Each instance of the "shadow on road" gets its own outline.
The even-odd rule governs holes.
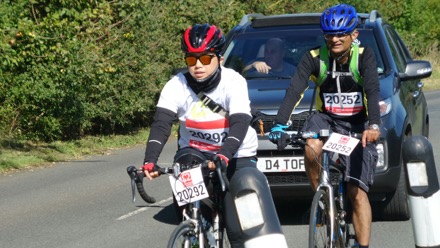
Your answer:
[[[153,218],[158,221],[163,223],[170,224],[176,224],[174,225],[180,224],[176,215],[176,211],[174,206],[172,203],[167,206],[163,207],[160,208],[162,208]]]
[[[311,202],[307,201],[281,200],[276,200],[275,205],[278,216],[280,220],[281,225],[307,225],[309,220],[309,210]],[[179,224],[176,212],[174,205],[171,203],[166,206],[148,206],[151,208],[160,208],[157,214],[153,216],[154,220],[167,224],[172,224],[176,225]],[[137,207],[142,207],[141,205]]]
[[[307,225],[309,220],[309,214],[310,202],[302,201],[294,201],[280,200],[276,200],[275,204],[278,216],[280,220],[281,225]],[[154,208],[162,208],[153,218],[157,221],[168,224],[179,224],[176,213],[174,205],[172,203],[166,206],[148,206]]]
[[[311,202],[307,201],[280,200],[275,200],[275,204],[278,216],[280,220],[281,225],[307,225],[309,220],[309,210]]]

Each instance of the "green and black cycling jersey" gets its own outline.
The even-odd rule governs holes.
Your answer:
[[[346,64],[340,65],[337,62],[333,68],[334,59],[330,56],[321,56],[319,49],[321,48],[314,49],[309,53],[305,53],[300,62],[282,103],[279,109],[275,122],[276,123],[286,124],[290,117],[292,108],[293,110],[301,100],[308,87],[310,78],[315,79],[317,90],[315,105],[316,110],[320,112],[325,113],[334,118],[354,123],[362,123],[368,120],[370,124],[380,124],[380,113],[379,104],[380,91],[379,78],[377,70],[377,63],[372,49],[368,47],[359,48],[363,52],[354,51],[352,46],[349,60]],[[353,67],[355,63],[361,78],[356,78],[351,71],[355,71]],[[321,60],[321,57],[328,57],[328,64]],[[350,69],[350,61],[358,57],[357,61],[354,60]],[[326,68],[327,72],[323,75],[322,68]],[[338,80],[335,75],[340,75]],[[321,77],[321,81],[317,80]]]

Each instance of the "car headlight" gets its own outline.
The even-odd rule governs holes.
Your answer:
[[[391,98],[386,98],[388,99],[385,99],[379,102],[380,110],[380,115],[381,117],[388,114],[388,112],[389,114],[392,108]]]

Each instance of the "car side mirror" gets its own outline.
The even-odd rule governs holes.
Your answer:
[[[430,62],[429,61],[419,60],[415,60],[407,63],[404,73],[399,73],[399,77],[403,80],[419,79],[424,78],[430,77],[432,73],[432,67]]]

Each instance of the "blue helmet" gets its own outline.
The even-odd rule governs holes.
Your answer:
[[[358,23],[358,19],[356,11],[354,7],[350,5],[346,4],[340,4],[329,8],[325,10],[322,14],[320,19],[320,23],[322,31],[326,34],[349,33],[353,31],[356,27]]]

